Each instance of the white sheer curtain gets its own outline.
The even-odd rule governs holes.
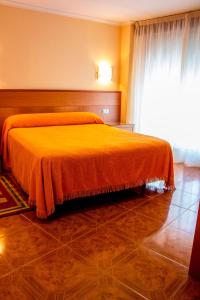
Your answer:
[[[130,97],[128,121],[136,123],[136,131],[147,134],[156,136],[168,140],[173,147],[175,162],[182,162],[192,166],[200,166],[200,13],[193,13],[159,20],[152,23],[147,22],[136,24],[135,32],[133,70],[132,91],[132,96]]]

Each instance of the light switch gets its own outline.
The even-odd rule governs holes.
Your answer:
[[[102,111],[102,113],[108,115],[110,112],[109,108],[103,108]]]

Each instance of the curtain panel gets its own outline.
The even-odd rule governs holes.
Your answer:
[[[134,40],[134,47],[132,73],[127,121],[136,123],[136,131],[147,134],[156,136],[167,140],[172,144],[175,162],[182,162],[192,166],[200,166],[200,12],[182,14],[182,15],[135,23]]]

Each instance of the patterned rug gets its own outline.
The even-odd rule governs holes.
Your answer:
[[[0,177],[0,217],[2,217],[14,214],[20,213],[25,211],[30,210],[30,208],[27,202],[28,198],[28,197],[22,190],[11,174],[1,174]]]

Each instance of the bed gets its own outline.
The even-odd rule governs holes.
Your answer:
[[[1,144],[1,152],[3,159],[3,168],[11,171],[23,189],[29,196],[29,205],[36,207],[36,215],[41,218],[46,218],[54,212],[57,204],[61,204],[65,201],[74,198],[88,196],[131,188],[157,180],[164,180],[166,189],[174,189],[173,160],[171,148],[168,142],[157,138],[129,132],[106,125],[97,115],[85,112],[68,112],[64,113],[48,113],[22,114],[9,117],[4,121]]]

